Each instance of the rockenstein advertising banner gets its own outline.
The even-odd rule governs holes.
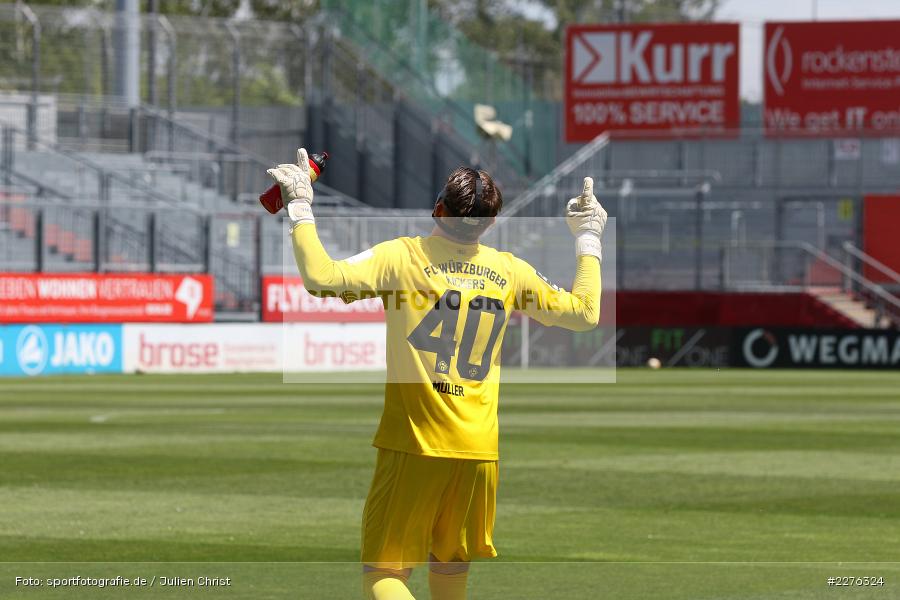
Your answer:
[[[765,129],[768,136],[799,134],[854,134],[897,135],[900,131],[900,20],[888,21],[804,22],[770,22],[765,25],[764,61]]]
[[[724,23],[684,24],[578,25],[567,28],[565,79],[565,136],[567,142],[586,142],[604,132],[720,132],[737,129],[740,118],[739,87],[739,25]]]

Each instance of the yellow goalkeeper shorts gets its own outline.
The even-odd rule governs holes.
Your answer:
[[[442,562],[457,560],[468,561],[476,557],[488,558],[498,556],[492,542],[499,471],[498,462],[423,456],[379,448],[374,476],[364,509],[362,523],[362,563],[386,569],[404,569],[426,562],[429,552]]]

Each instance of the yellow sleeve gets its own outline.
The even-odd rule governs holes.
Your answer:
[[[315,224],[306,223],[295,227],[291,235],[295,260],[307,291],[316,296],[327,295],[336,295],[348,302],[364,297],[372,297],[380,292],[391,289],[403,256],[398,239],[381,243],[353,257],[338,261],[331,259],[318,237]]]
[[[600,312],[601,278],[600,262],[596,257],[584,255],[578,257],[577,268],[572,292],[568,292],[553,284],[526,262],[515,257],[516,289],[516,308],[544,325],[557,326],[576,331],[586,331],[594,328],[598,324]]]

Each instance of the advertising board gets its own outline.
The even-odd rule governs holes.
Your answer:
[[[300,323],[294,324],[256,323],[250,324],[233,323],[192,325],[130,324],[124,326],[124,371],[129,372],[162,373],[201,373],[372,370],[384,369],[385,364],[385,329],[383,323],[338,324],[334,323]]]
[[[895,369],[900,368],[900,332],[893,330],[874,330],[780,329],[755,328],[734,330],[732,337],[731,362],[734,366],[761,368]]]
[[[302,279],[298,276],[263,276],[262,281],[262,321],[270,322],[384,322],[383,304],[379,298],[362,299],[348,304],[337,297],[316,297],[309,294],[303,285]]]
[[[0,376],[30,376],[59,374],[122,373],[122,325],[6,325],[0,327]]]
[[[0,275],[0,322],[13,323],[40,323],[207,322],[213,319],[213,279],[210,275],[196,274],[80,274],[58,273],[51,274],[5,273]]]
[[[770,22],[765,25],[764,60],[764,122],[766,133],[771,136],[801,134],[844,135],[863,132],[879,135],[897,135],[900,131],[900,41],[900,21],[878,21],[808,22]]]
[[[567,28],[565,76],[565,136],[567,142],[586,142],[606,131],[662,131],[681,132],[693,130],[708,132],[737,128],[740,120],[739,84],[739,25],[726,23],[686,23],[679,24],[577,25]]]

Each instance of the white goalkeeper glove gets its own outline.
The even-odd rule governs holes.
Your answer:
[[[282,200],[287,209],[288,214],[291,221],[291,232],[297,226],[304,223],[315,223],[311,207],[313,200],[313,191],[309,171],[309,161],[307,152],[305,148],[299,148],[297,152],[297,164],[281,164],[274,168],[266,171],[274,179],[281,189]]]
[[[568,200],[566,221],[571,231],[576,238],[576,256],[588,255],[595,256],[602,262],[601,237],[607,221],[607,213],[600,204],[593,193],[593,179],[585,176],[582,195]]]

